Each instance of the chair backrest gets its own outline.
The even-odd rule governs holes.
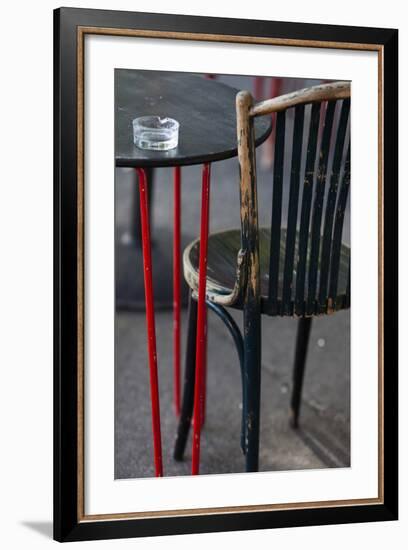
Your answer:
[[[350,257],[343,254],[342,236],[344,215],[350,183],[350,134],[348,130],[350,107],[350,84],[346,82],[334,82],[313,87],[254,104],[251,94],[245,91],[239,92],[236,99],[238,152],[240,166],[241,230],[242,247],[247,258],[247,273],[246,286],[250,296],[256,301],[260,294],[259,241],[255,146],[253,121],[255,117],[275,113],[275,140],[270,241],[268,296],[263,310],[270,315],[286,315],[309,316],[350,307]],[[290,177],[287,220],[282,218],[283,182],[285,159],[290,154],[286,164],[290,166]],[[292,134],[285,139],[288,116],[294,117]],[[339,279],[340,265],[342,275],[346,272],[346,282],[342,284],[339,292]]]

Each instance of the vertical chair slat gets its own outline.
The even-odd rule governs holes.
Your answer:
[[[272,316],[277,314],[278,285],[279,271],[280,245],[281,222],[282,202],[282,193],[285,137],[285,120],[286,111],[282,111],[277,114],[276,120],[275,143],[274,169],[273,182],[272,216],[271,223],[270,257],[269,272],[269,305]]]
[[[345,99],[342,104],[335,148],[326,208],[325,215],[323,236],[321,258],[319,296],[319,309],[322,314],[327,309],[327,295],[329,272],[329,267],[332,238],[333,222],[341,164],[345,138],[350,109],[350,99]]]
[[[327,106],[322,139],[319,156],[319,160],[314,198],[312,217],[311,238],[311,244],[308,281],[308,288],[306,310],[307,315],[312,315],[315,311],[317,279],[319,258],[321,225],[323,204],[325,191],[327,168],[330,145],[330,141],[333,124],[336,101],[330,101]]]
[[[316,153],[320,112],[321,105],[315,102],[312,106],[307,152],[302,200],[301,217],[299,235],[299,246],[297,268],[295,306],[295,313],[298,315],[304,315],[305,311],[304,306],[304,299],[305,281],[309,228],[311,204]]]
[[[288,213],[286,242],[284,266],[284,272],[282,298],[282,315],[292,315],[292,297],[293,273],[295,246],[296,236],[299,193],[300,173],[304,120],[304,115],[305,107],[303,103],[295,108],[295,115],[293,135],[291,174]]]
[[[328,302],[328,306],[329,310],[336,309],[336,302],[338,282],[341,244],[344,216],[349,190],[350,182],[350,143],[348,146],[346,159],[338,200],[336,211],[333,238],[330,266],[330,280]]]

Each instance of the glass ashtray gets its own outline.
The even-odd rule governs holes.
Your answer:
[[[156,116],[145,116],[137,118],[132,121],[133,125],[133,137],[134,143],[139,149],[156,150],[169,150],[177,147],[178,143],[179,127],[179,123],[172,118]]]

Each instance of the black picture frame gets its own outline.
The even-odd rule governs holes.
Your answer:
[[[256,529],[296,526],[394,520],[398,518],[398,419],[397,399],[398,391],[398,307],[397,253],[398,247],[397,169],[398,163],[398,30],[388,29],[233,19],[67,8],[61,8],[54,11],[54,327],[54,538],[59,541],[67,541]],[[120,30],[129,29],[220,36],[253,37],[314,42],[377,45],[382,51],[383,73],[381,84],[383,101],[382,165],[383,181],[383,363],[383,500],[377,503],[323,507],[317,506],[269,511],[242,512],[131,519],[81,520],[79,511],[78,452],[78,389],[80,382],[76,367],[78,359],[78,331],[77,306],[78,302],[77,269],[79,257],[77,234],[78,225],[77,202],[78,129],[77,125],[78,31],[79,27],[96,27]]]

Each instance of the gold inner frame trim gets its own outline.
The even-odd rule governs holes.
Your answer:
[[[383,219],[383,46],[379,44],[365,44],[329,41],[306,40],[180,32],[170,31],[144,30],[78,26],[77,31],[77,245],[78,249],[77,266],[77,286],[78,290],[77,305],[78,339],[77,366],[78,385],[77,394],[77,413],[78,423],[77,460],[78,469],[77,488],[78,522],[157,518],[240,513],[248,513],[278,510],[296,510],[310,508],[325,508],[382,504],[384,500],[384,405],[383,393],[384,369],[383,344],[383,280],[384,274],[383,257],[383,242],[384,238]],[[256,505],[171,510],[89,515],[85,515],[84,442],[84,224],[84,40],[87,34],[131,37],[248,44],[334,49],[374,51],[378,53],[378,441],[378,497],[374,498]]]

